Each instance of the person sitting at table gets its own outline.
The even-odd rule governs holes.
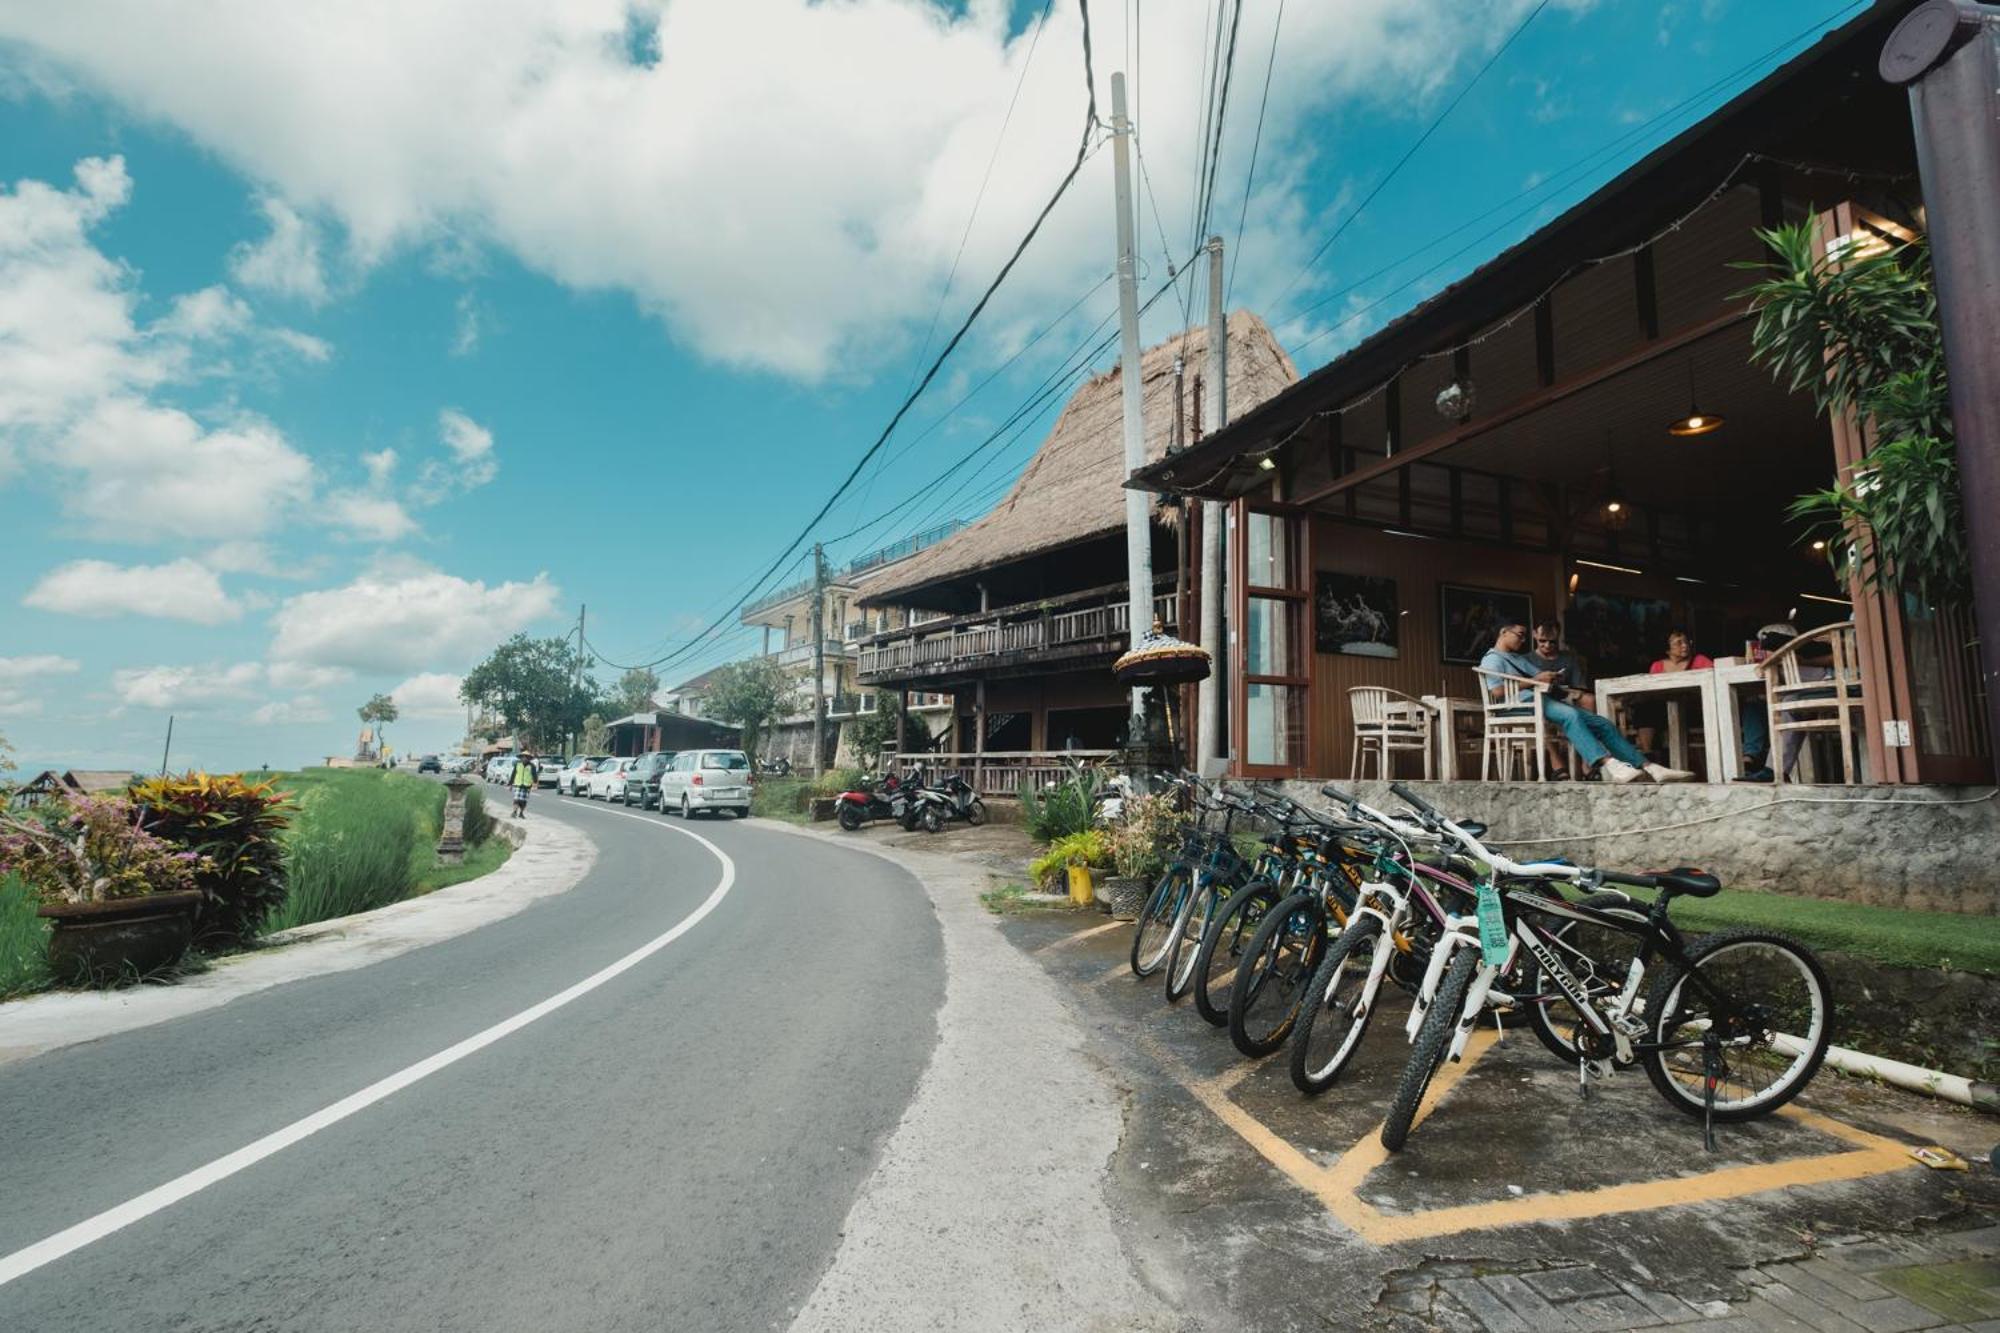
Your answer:
[[[1540,696],[1544,716],[1561,728],[1587,769],[1613,783],[1692,781],[1694,774],[1652,763],[1628,741],[1608,718],[1580,708],[1557,693],[1569,694],[1568,687],[1557,684],[1557,671],[1537,665],[1529,649],[1529,632],[1524,622],[1504,623],[1479,665],[1480,671],[1541,682],[1551,687]],[[1498,698],[1505,683],[1488,681],[1490,693]]]
[[[1691,634],[1685,628],[1675,627],[1668,631],[1666,656],[1653,662],[1649,669],[1650,674],[1663,674],[1686,671],[1713,669],[1714,663],[1710,658],[1695,650]],[[1650,754],[1658,753],[1656,743],[1666,713],[1664,701],[1649,700],[1633,705],[1632,712],[1636,728],[1636,742],[1640,749]]]
[[[1572,654],[1562,647],[1562,627],[1556,619],[1548,618],[1533,626],[1531,659],[1541,671],[1553,671],[1551,694],[1588,712],[1595,711],[1595,694],[1579,688],[1585,679],[1583,671]],[[1549,744],[1548,769],[1550,777],[1556,780],[1567,780],[1569,776],[1560,745],[1553,741]]]

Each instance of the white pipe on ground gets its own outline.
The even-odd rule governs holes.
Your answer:
[[[1874,1078],[1903,1089],[1926,1094],[1994,1113],[2000,1113],[2000,1086],[1836,1046],[1829,1046],[1824,1063],[1845,1073]],[[1803,1041],[1785,1034],[1775,1034],[1772,1046],[1788,1055],[1797,1055],[1805,1049]]]

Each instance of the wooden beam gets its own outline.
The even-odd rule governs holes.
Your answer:
[[[1552,305],[1551,297],[1545,294],[1534,305],[1534,329],[1538,382],[1544,390],[1555,385],[1556,373]]]
[[[1663,337],[1622,358],[1580,374],[1561,384],[1551,386],[1483,419],[1440,434],[1391,457],[1355,469],[1328,484],[1293,499],[1295,504],[1308,505],[1369,481],[1408,464],[1439,453],[1522,418],[1584,390],[1609,381],[1633,369],[1680,350],[1752,318],[1751,312],[1744,308]]]

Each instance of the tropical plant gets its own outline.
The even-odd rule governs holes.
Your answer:
[[[1058,884],[1064,872],[1071,867],[1103,867],[1112,863],[1111,841],[1101,829],[1090,828],[1053,839],[1044,854],[1030,862],[1029,873],[1038,885],[1048,888]]]
[[[18,874],[0,874],[0,1000],[46,988],[51,980],[47,955],[47,944],[51,929],[50,923],[38,915],[38,895]]]
[[[1066,760],[1067,770],[1063,778],[1038,792],[1024,784],[1020,796],[1024,822],[1031,835],[1038,841],[1051,842],[1060,837],[1090,828],[1095,818],[1095,797],[1101,782],[1099,772],[1072,759]]]
[[[241,776],[198,773],[150,778],[135,784],[131,797],[144,811],[148,830],[201,860],[194,884],[206,897],[197,921],[197,941],[205,946],[236,944],[254,937],[264,919],[284,899],[286,891],[286,850],[282,837],[297,806],[270,781],[248,782]]]
[[[1752,333],[1752,357],[1792,392],[1809,392],[1821,414],[1851,414],[1873,431],[1874,447],[1851,477],[1795,499],[1788,513],[1822,539],[1836,574],[1871,588],[1904,591],[1931,606],[1960,605],[1969,598],[1969,563],[1941,336],[1927,248],[1921,241],[1866,255],[1848,249],[1817,255],[1811,221],[1757,232],[1772,253],[1767,261],[1736,265],[1768,275],[1740,293],[1758,315]]]
[[[613,688],[611,699],[616,716],[624,716],[653,709],[656,695],[660,688],[660,680],[656,673],[646,668],[626,669]]]
[[[1119,877],[1152,880],[1161,874],[1185,819],[1168,797],[1161,795],[1134,795],[1121,802],[1121,816],[1111,835],[1112,862]]]
[[[392,697],[378,692],[356,711],[362,723],[375,725],[377,748],[382,746],[386,737],[386,724],[397,720],[400,711]]]
[[[869,767],[879,767],[882,757],[897,745],[900,730],[905,748],[919,752],[928,750],[932,737],[925,719],[905,711],[901,691],[883,690],[876,693],[876,710],[863,716],[849,728],[850,745]]]
[[[575,652],[566,638],[531,639],[524,632],[508,639],[464,677],[460,690],[461,701],[487,709],[501,721],[523,745],[544,751],[556,748],[564,738],[582,731],[587,716],[603,709],[594,680],[578,672]]]
[[[432,859],[436,803],[446,794],[434,784],[421,784],[402,774],[365,772],[339,775],[338,779],[303,787],[285,842],[287,858],[287,893],[261,923],[268,932],[379,908],[413,895]]]
[[[65,800],[49,800],[25,811],[0,815],[0,875],[16,874],[48,905],[98,903],[195,888],[201,857],[153,835],[142,828],[142,811],[123,797],[75,796]]]
[[[743,749],[754,761],[764,735],[769,725],[793,709],[796,682],[774,657],[755,657],[719,668],[712,680],[706,708],[707,715],[740,728]]]

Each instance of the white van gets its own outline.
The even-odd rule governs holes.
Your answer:
[[[746,754],[740,750],[692,750],[681,752],[660,776],[660,809],[664,812],[678,811],[684,817],[726,809],[733,810],[739,818],[749,816],[751,803],[751,767]]]

